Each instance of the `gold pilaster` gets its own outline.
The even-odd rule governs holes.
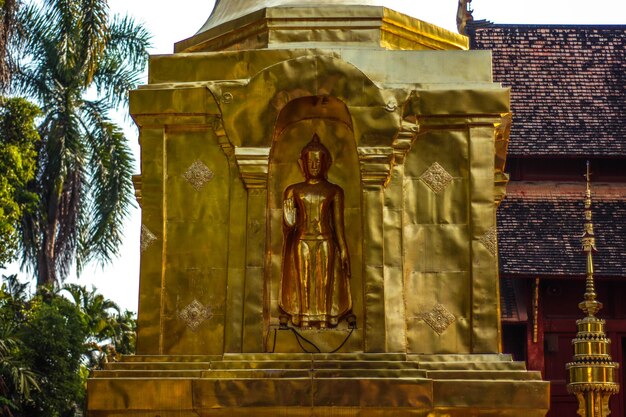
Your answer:
[[[609,403],[610,396],[620,391],[616,372],[619,364],[612,361],[610,353],[610,340],[606,336],[604,329],[605,321],[596,317],[597,312],[602,308],[602,303],[596,300],[597,296],[595,290],[593,260],[593,252],[597,251],[595,244],[595,238],[592,219],[592,197],[590,183],[591,176],[589,162],[587,162],[585,205],[585,221],[584,232],[582,236],[582,247],[587,259],[586,288],[583,301],[579,304],[579,308],[586,314],[585,318],[577,321],[577,335],[572,341],[574,349],[574,360],[566,365],[569,375],[568,391],[577,397],[579,404],[578,414],[582,417],[605,417],[611,414]]]
[[[232,323],[224,327],[224,353],[241,353],[243,348],[243,326],[246,267],[246,251],[241,249],[246,247],[247,232],[247,222],[240,221],[238,222],[231,222],[228,239],[228,271],[225,316],[225,323]],[[230,201],[229,218],[247,218],[247,205],[248,191],[244,183],[241,179],[241,175],[230,174]],[[230,173],[239,173],[239,165],[235,155],[234,149],[227,136],[220,119],[214,126],[214,129],[221,147],[228,159]]]
[[[156,239],[141,252],[137,349],[148,354],[162,354],[161,327],[161,306],[164,244],[163,191],[163,157],[164,132],[162,127],[156,126],[145,126],[140,131],[141,142],[146,148],[141,157],[142,183],[142,194],[145,193],[142,199],[142,228],[146,228]]]
[[[399,352],[406,351],[407,343],[406,308],[405,304],[406,296],[405,282],[403,276],[403,259],[402,236],[404,216],[404,198],[405,159],[417,135],[417,127],[414,123],[404,122],[392,144],[393,152],[393,164],[384,193],[383,213],[384,221],[383,225],[384,245],[383,255],[384,259],[384,276],[385,324],[386,346],[388,351]]]
[[[263,310],[265,291],[265,236],[266,228],[267,186],[270,148],[262,147],[235,147],[234,154],[238,165],[241,179],[247,191],[246,254],[243,305],[243,327],[242,352],[257,352],[263,350]]]
[[[386,308],[385,297],[384,248],[384,235],[383,231],[384,217],[384,187],[389,179],[393,162],[393,147],[360,147],[358,150],[361,172],[363,210],[366,220],[363,226],[363,232],[364,240],[363,249],[365,261],[363,267],[364,280],[365,334],[365,352],[385,352],[387,347],[385,321]]]

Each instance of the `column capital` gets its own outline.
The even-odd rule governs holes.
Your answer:
[[[268,176],[269,158],[271,148],[267,147],[234,147],[234,155],[239,168],[240,176],[247,190],[254,189],[266,189]]]
[[[404,164],[404,160],[417,136],[418,131],[418,127],[415,123],[403,122],[399,131],[396,137],[392,143],[392,146],[394,154],[394,165],[399,165]]]
[[[361,180],[364,186],[384,186],[389,181],[394,158],[394,148],[390,146],[380,147],[358,147],[357,150],[360,164]]]

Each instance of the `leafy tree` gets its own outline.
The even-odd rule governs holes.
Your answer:
[[[36,106],[22,98],[0,98],[0,173],[0,237],[0,266],[14,259],[19,245],[19,224],[22,217],[36,208],[37,195],[27,190],[27,184],[35,177],[36,159],[36,145],[40,139],[36,128],[35,119],[40,112]]]
[[[0,291],[0,416],[13,416],[23,405],[29,401],[31,392],[39,389],[36,374],[29,368],[29,364],[22,360],[24,346],[17,332],[28,297],[26,290],[27,285],[19,283],[15,274],[4,278]]]
[[[81,362],[84,342],[87,332],[81,316],[73,304],[63,297],[50,293],[43,292],[31,299],[25,322],[21,326],[20,335],[23,345],[23,359],[39,376],[39,391],[31,393],[31,401],[21,407],[22,415],[33,417],[73,416],[82,405],[84,394],[84,379],[81,373]]]
[[[127,311],[120,313],[117,305],[96,292],[77,285],[67,285],[61,290],[50,287],[39,287],[36,296],[29,296],[26,285],[19,282],[15,276],[5,277],[0,292],[0,416],[11,415],[15,417],[72,417],[84,411],[86,380],[92,370],[101,368],[105,362],[117,360],[118,353],[134,354],[134,330],[136,326],[133,314]]]
[[[127,91],[135,87],[147,60],[148,35],[145,29],[126,16],[109,18],[107,0],[43,0],[38,4],[22,7],[25,36],[23,64],[15,75],[14,82],[17,90],[36,100],[42,108],[43,120],[39,128],[42,140],[38,156],[36,177],[31,188],[39,197],[39,209],[24,216],[21,232],[23,263],[35,269],[39,285],[56,283],[66,277],[75,260],[79,273],[84,263],[93,260],[107,262],[117,255],[122,236],[122,223],[133,197],[131,177],[132,158],[124,133],[108,118],[109,110],[127,101]],[[95,99],[87,98],[87,93],[98,93]]]
[[[14,337],[15,327],[6,322],[0,322],[0,416],[13,416],[13,413],[20,409],[21,405],[27,404],[31,397],[31,392],[39,390],[39,386],[34,372],[26,367],[26,366],[20,359],[23,343],[18,339]]]

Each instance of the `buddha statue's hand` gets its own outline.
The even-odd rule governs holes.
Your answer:
[[[296,209],[294,205],[294,198],[289,198],[284,200],[283,205],[283,213],[285,224],[290,227],[293,227],[296,223]]]
[[[341,250],[340,253],[342,269],[345,275],[349,277],[351,276],[350,265],[350,261],[349,256],[347,250]]]

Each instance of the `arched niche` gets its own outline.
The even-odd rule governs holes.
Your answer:
[[[283,236],[282,223],[282,206],[283,192],[289,185],[303,181],[304,177],[298,162],[302,148],[310,141],[313,134],[317,133],[332,155],[333,163],[328,174],[329,181],[342,187],[345,195],[345,207],[344,212],[347,241],[351,258],[352,274],[350,281],[354,313],[358,322],[362,322],[364,314],[363,300],[362,245],[362,220],[360,175],[359,162],[350,113],[345,103],[335,97],[323,95],[302,97],[291,101],[282,108],[275,125],[269,163],[268,187],[268,231],[267,238],[268,258],[264,301],[265,321],[270,326],[277,326],[280,313],[278,305],[279,288],[281,276]],[[358,330],[351,338],[349,345],[355,350],[362,350],[362,334]],[[338,330],[345,330],[346,324],[344,320],[338,325]]]
[[[402,103],[406,100],[407,91],[400,89],[383,89],[378,86],[355,66],[335,56],[324,55],[293,58],[267,67],[248,80],[216,82],[207,85],[219,106],[225,132],[231,145],[235,147],[258,148],[270,148],[274,135],[274,123],[287,105],[295,99],[310,97],[334,97],[343,102],[350,113],[354,139],[358,146],[390,146],[400,127]]]

